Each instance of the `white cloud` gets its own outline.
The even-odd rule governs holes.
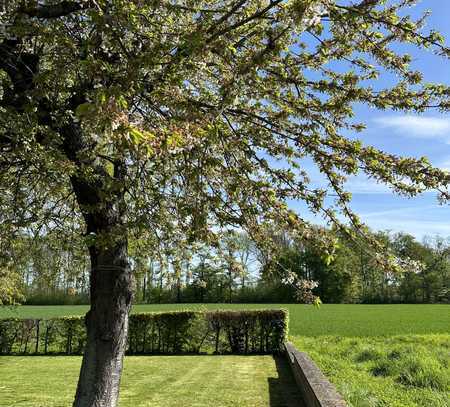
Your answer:
[[[450,157],[448,158],[443,160],[439,163],[438,163],[437,167],[438,167],[443,170],[450,171]]]
[[[429,117],[421,116],[403,115],[405,116],[387,116],[376,118],[373,121],[383,128],[391,129],[395,132],[407,136],[425,139],[439,139],[449,144],[450,144],[450,118]]]
[[[385,210],[365,212],[361,213],[361,219],[373,228],[379,230],[390,230],[395,232],[402,231],[413,235],[420,239],[428,235],[435,235],[450,236],[450,224],[445,220],[449,218],[450,212],[448,206],[441,206],[437,204],[425,204],[422,202],[415,206],[413,205],[394,208],[386,208]]]
[[[392,193],[392,190],[385,184],[376,181],[370,178],[364,173],[360,173],[357,175],[349,177],[345,185],[346,189],[353,194],[381,194]]]
[[[366,223],[372,228],[376,230],[389,230],[395,233],[398,232],[404,232],[415,236],[418,240],[422,240],[426,236],[430,236],[439,235],[445,237],[450,237],[450,226],[448,223],[437,221],[425,221],[414,219],[403,220],[385,219],[368,219]],[[362,217],[363,221],[364,217]]]

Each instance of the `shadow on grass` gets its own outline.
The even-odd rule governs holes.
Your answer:
[[[299,390],[296,383],[287,359],[282,356],[274,356],[278,377],[276,378],[268,378],[270,401],[270,407],[305,407]]]

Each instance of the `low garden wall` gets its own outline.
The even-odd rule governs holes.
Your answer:
[[[288,315],[287,310],[246,310],[244,311],[184,311],[153,313],[131,314],[130,318],[127,354],[184,354],[216,353],[223,354],[229,353],[238,354],[275,354],[284,352],[284,343],[287,337]],[[60,354],[73,355],[82,354],[87,337],[83,316],[46,319],[0,319],[0,355],[37,355]]]
[[[305,407],[346,407],[347,405],[344,400],[307,354],[297,350],[291,343],[287,342],[285,345],[286,354],[296,381],[303,398],[303,403]]]

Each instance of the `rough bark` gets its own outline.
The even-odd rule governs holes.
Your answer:
[[[75,399],[73,407],[113,407],[117,406],[124,353],[126,346],[128,327],[128,318],[131,301],[131,288],[132,284],[130,272],[127,260],[127,247],[126,240],[117,243],[109,249],[103,250],[91,248],[90,253],[92,265],[91,280],[91,307],[86,316],[86,323],[88,336]]]
[[[119,160],[114,163],[114,174],[108,174],[95,155],[88,154],[92,148],[79,125],[74,123],[59,130],[63,138],[65,155],[75,163],[78,169],[71,177],[72,186],[86,223],[91,266],[90,283],[91,307],[86,316],[87,341],[74,403],[73,407],[117,407],[123,359],[126,346],[128,327],[128,317],[131,305],[133,281],[128,259],[128,248],[126,222],[125,191],[126,164]],[[87,167],[92,175],[84,175]]]

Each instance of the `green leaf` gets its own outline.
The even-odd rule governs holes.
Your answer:
[[[84,117],[92,113],[94,109],[94,106],[90,103],[84,103],[77,106],[75,113],[78,118]]]
[[[114,176],[114,164],[110,162],[107,162],[105,168],[107,173],[112,177]]]
[[[137,129],[133,127],[132,126],[129,130],[129,133],[132,143],[136,145],[140,144],[140,143],[144,137],[144,134],[140,131]]]

